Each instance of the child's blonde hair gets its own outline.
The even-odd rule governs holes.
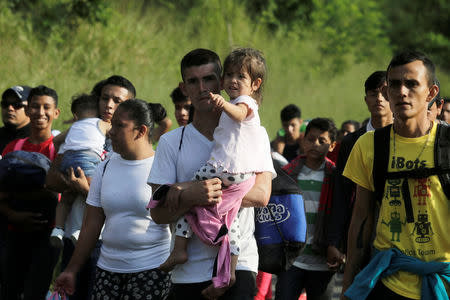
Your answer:
[[[263,84],[265,80],[266,68],[266,63],[264,58],[262,52],[251,48],[237,48],[230,53],[227,57],[224,62],[224,75],[228,70],[233,69],[237,66],[244,68],[251,78],[252,82],[260,78],[262,82],[258,90],[253,93],[253,97],[257,102],[259,106],[262,101],[262,94]]]

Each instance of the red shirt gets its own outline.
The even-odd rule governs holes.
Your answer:
[[[39,144],[33,144],[29,142],[29,139],[25,140],[23,146],[20,150],[31,152],[37,152],[43,154],[49,158],[50,159],[52,159],[50,153],[51,146],[53,143],[53,136],[50,137],[50,138],[43,142]],[[3,156],[10,152],[13,152],[16,144],[19,140],[20,139],[16,139],[8,144],[3,151],[2,156]]]

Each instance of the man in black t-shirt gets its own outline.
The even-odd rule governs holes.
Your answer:
[[[15,139],[27,137],[30,133],[29,123],[30,121],[28,117],[25,113],[25,107],[27,104],[27,99],[31,88],[27,86],[14,86],[9,88],[3,92],[1,100],[1,110],[2,120],[4,124],[4,127],[0,128],[0,154],[7,144]]]
[[[25,107],[27,104],[27,99],[31,88],[27,86],[14,86],[7,89],[3,92],[1,100],[1,114],[4,127],[0,127],[0,155],[5,147],[5,146],[15,139],[26,137],[30,135],[29,117],[25,113]],[[0,222],[0,261],[2,258],[3,252],[5,245],[6,223],[3,218]],[[0,286],[2,285],[3,281],[2,275],[0,278]]]

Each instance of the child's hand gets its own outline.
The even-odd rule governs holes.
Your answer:
[[[218,108],[223,109],[224,105],[226,101],[221,95],[217,94],[210,93],[210,96],[213,104]]]

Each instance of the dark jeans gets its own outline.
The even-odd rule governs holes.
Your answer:
[[[388,288],[379,280],[369,295],[368,294],[367,300],[376,300],[380,299],[387,300],[412,300],[412,298],[409,298],[399,295],[392,291]]]
[[[236,273],[236,283],[219,299],[224,300],[252,300],[256,294],[256,273],[249,271],[245,271],[237,270]],[[213,282],[208,281],[206,282],[186,284],[173,284],[171,294],[169,298],[170,300],[187,299],[207,299],[201,296],[201,292],[206,288]]]
[[[95,276],[96,265],[99,257],[101,245],[101,240],[99,240],[90,256],[77,275],[76,282],[75,293],[69,298],[72,300],[83,300],[88,299],[91,294],[94,282]],[[74,245],[70,238],[64,238],[64,247],[62,255],[61,266],[61,271],[64,271],[68,264],[74,251]]]
[[[53,271],[59,257],[59,249],[52,247],[49,242],[50,230],[43,232],[24,233],[8,231],[6,239],[6,246],[5,253],[6,261],[3,267],[4,277],[4,290],[5,300],[15,300],[22,299],[19,294],[23,293],[23,300],[29,300],[44,299],[47,293],[52,279]]]
[[[304,288],[306,291],[308,300],[313,300],[320,299],[325,292],[330,281],[333,275],[333,273],[326,271],[309,271],[293,266],[288,270],[277,275],[276,294],[275,300],[297,300]]]

